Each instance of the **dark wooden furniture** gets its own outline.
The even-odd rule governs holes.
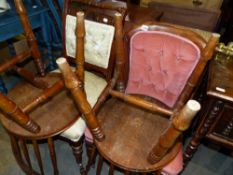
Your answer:
[[[200,107],[198,103],[193,101],[188,101],[205,67],[206,62],[211,58],[216,44],[218,41],[218,36],[213,35],[207,44],[200,36],[191,31],[172,26],[167,24],[151,23],[135,29],[129,33],[128,37],[130,52],[130,59],[128,82],[126,90],[121,78],[122,73],[126,71],[125,66],[124,47],[122,37],[122,16],[118,13],[116,16],[116,41],[115,45],[116,57],[115,69],[113,77],[108,83],[108,85],[101,94],[94,108],[92,109],[86,98],[82,83],[82,77],[72,72],[68,64],[64,58],[58,59],[57,63],[63,74],[66,86],[71,92],[76,102],[78,109],[82,112],[85,117],[90,116],[94,119],[89,122],[88,127],[94,128],[91,130],[95,139],[95,143],[100,154],[100,158],[97,169],[97,174],[101,174],[101,169],[104,159],[108,160],[110,164],[109,174],[113,174],[115,167],[123,169],[127,175],[132,171],[144,174],[151,172],[158,171],[171,162],[180,150],[181,146],[180,141],[180,136],[183,130],[187,129],[193,117]],[[142,75],[149,75],[144,77],[145,81],[149,81],[158,85],[161,81],[157,82],[152,78],[157,75],[149,76],[153,71],[151,67],[145,68],[147,60],[146,55],[141,52],[152,51],[146,47],[153,48],[153,44],[158,36],[160,42],[164,41],[162,46],[165,46],[166,41],[170,42],[175,38],[183,43],[187,41],[187,48],[182,44],[182,49],[187,53],[190,48],[194,49],[192,53],[194,56],[192,59],[199,61],[193,63],[193,69],[187,68],[187,63],[184,58],[190,59],[190,55],[188,56],[179,52],[177,58],[180,66],[187,69],[191,72],[186,80],[182,81],[183,86],[178,93],[176,99],[167,101],[164,99],[152,97],[146,91],[140,92],[136,91],[132,92],[129,87],[136,83],[136,87],[144,86],[142,78]],[[164,50],[158,52],[158,57],[154,56],[154,62],[167,54],[175,50]],[[142,64],[134,63],[134,58],[143,55],[139,60],[144,59]],[[166,64],[160,63],[160,69],[171,75],[168,71],[163,70]],[[84,49],[80,47],[77,53],[83,56]],[[173,82],[177,85],[177,73]],[[98,106],[98,118],[95,117],[96,111]],[[162,39],[164,36],[168,36],[167,40]],[[172,57],[170,61],[174,61],[174,55]],[[137,71],[132,67],[138,67]],[[108,99],[109,94],[113,97]],[[162,45],[158,43],[154,46]],[[140,65],[144,68],[139,69]],[[151,77],[152,81],[147,78]],[[117,90],[113,90],[115,86]],[[145,42],[143,41],[145,36]]]
[[[232,117],[233,109],[233,82],[232,84],[233,76],[233,63],[232,56],[230,59],[225,56],[217,57],[211,61],[209,66],[207,88],[206,95],[203,106],[203,109],[200,114],[198,125],[185,151],[184,155],[186,162],[190,160],[198,148],[202,138],[207,138],[214,142],[227,147],[233,150],[233,115]]]
[[[196,28],[209,31],[216,31],[219,20],[219,19],[221,12],[220,7],[221,9],[222,0],[210,0],[212,1],[204,0],[201,1],[197,0],[177,0],[141,0],[141,4],[147,4],[150,8],[163,11],[163,15],[161,19],[161,21],[168,22],[175,24]],[[194,3],[198,1],[201,3]]]

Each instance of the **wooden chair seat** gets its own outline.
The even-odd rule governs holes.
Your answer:
[[[52,135],[56,135],[62,132],[71,126],[79,117],[79,113],[75,106],[71,96],[66,92],[68,91],[64,90],[57,95],[53,97],[47,102],[39,106],[34,110],[30,114],[31,119],[37,122],[41,127],[41,131],[36,134],[30,132],[26,130],[8,118],[1,114],[0,117],[2,123],[5,128],[7,128],[7,131],[15,135],[19,135],[25,138],[38,138],[42,139]],[[9,92],[8,97],[16,103],[19,107],[23,108],[27,104],[37,97],[44,91],[35,87],[27,82],[23,81],[17,85]],[[61,78],[61,75],[56,73],[51,73],[41,79],[45,81],[50,85],[54,84],[57,80]],[[54,111],[58,111],[55,114]],[[63,107],[66,106],[66,108]]]
[[[126,169],[130,171],[135,171],[139,172],[154,171],[160,169],[173,159],[177,154],[180,149],[181,145],[178,141],[176,144],[161,161],[153,165],[147,161],[147,157],[153,146],[158,140],[161,135],[168,127],[171,121],[164,117],[157,114],[149,113],[142,109],[137,108],[120,100],[115,98],[111,98],[111,99],[107,101],[98,114],[98,118],[102,126],[103,131],[106,137],[104,142],[96,142],[96,145],[100,154],[113,163],[117,166]],[[123,156],[125,158],[122,160]],[[156,129],[156,133],[154,132]],[[120,166],[124,165],[124,167]]]

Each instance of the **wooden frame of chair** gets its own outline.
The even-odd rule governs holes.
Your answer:
[[[116,65],[114,75],[112,79],[109,84],[104,91],[92,111],[87,101],[84,96],[82,91],[78,90],[79,78],[74,75],[70,70],[69,72],[69,67],[65,60],[63,59],[58,60],[57,63],[62,72],[66,87],[70,90],[69,83],[73,82],[74,89],[76,85],[76,92],[72,91],[75,100],[78,107],[84,115],[86,114],[94,116],[94,115],[109,95],[111,95],[125,101],[153,112],[158,112],[172,117],[172,123],[165,133],[161,136],[158,142],[151,151],[148,156],[148,161],[152,164],[154,164],[161,160],[166,153],[171,147],[184,130],[188,128],[193,118],[200,108],[199,103],[190,101],[186,103],[190,97],[201,76],[207,62],[212,58],[216,43],[217,43],[220,35],[213,34],[207,44],[203,39],[193,32],[188,30],[184,31],[178,27],[167,24],[158,25],[157,23],[149,23],[148,30],[162,30],[168,32],[174,33],[190,39],[199,47],[202,52],[201,58],[191,75],[176,103],[174,107],[170,109],[164,108],[154,103],[143,100],[133,95],[127,95],[121,92],[114,90],[116,83],[119,79],[123,84],[122,78],[119,78],[124,68],[125,61],[124,55],[122,35],[122,28],[118,27],[119,30],[116,31],[116,36],[119,40],[116,44],[117,52]],[[120,21],[121,15],[116,15],[116,21]],[[93,125],[99,125],[97,120],[87,122],[93,122]],[[69,79],[66,77],[70,77]]]

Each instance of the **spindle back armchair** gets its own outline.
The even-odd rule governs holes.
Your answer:
[[[188,128],[194,116],[200,109],[199,103],[190,99],[208,60],[212,57],[216,43],[218,42],[219,36],[214,33],[208,42],[192,31],[167,24],[153,23],[147,23],[131,31],[128,36],[129,46],[129,59],[127,85],[125,91],[114,90],[117,81],[124,70],[124,63],[126,63],[123,52],[124,52],[122,40],[119,44],[116,52],[120,53],[116,59],[116,65],[113,78],[110,82],[110,84],[101,95],[98,102],[103,103],[97,118],[95,116],[95,111],[92,110],[83,92],[77,85],[80,84],[80,77],[73,74],[65,60],[60,58],[57,63],[62,72],[66,87],[71,91],[79,110],[85,115],[89,115],[96,119],[92,123],[98,129],[98,134],[93,134],[96,139],[95,143],[100,154],[100,158],[97,169],[97,174],[100,174],[104,158],[110,162],[109,174],[113,174],[115,166],[123,169],[127,175],[130,171],[142,172],[142,174],[159,170],[170,163],[180,151],[181,147],[180,141],[182,132]],[[101,133],[102,139],[97,138],[99,133]],[[106,101],[109,95],[113,97]],[[124,80],[120,83],[124,84]]]

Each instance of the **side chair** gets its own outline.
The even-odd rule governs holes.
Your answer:
[[[191,99],[196,86],[207,63],[212,57],[219,35],[213,33],[208,43],[197,34],[187,29],[177,27],[167,24],[150,22],[134,29],[127,34],[127,38],[129,51],[129,64],[125,70],[124,46],[122,40],[122,31],[117,32],[116,36],[120,35],[116,49],[117,54],[113,78],[108,83],[109,85],[101,94],[96,105],[100,109],[98,113],[91,106],[85,96],[85,87],[81,86],[82,82],[82,77],[72,72],[68,64],[64,58],[57,59],[57,63],[63,75],[65,85],[72,95],[76,102],[77,108],[82,112],[83,116],[91,116],[96,119],[91,121],[101,132],[102,140],[98,139],[98,135],[93,135],[95,139],[95,144],[99,153],[99,158],[96,174],[100,175],[104,159],[110,163],[109,174],[114,174],[115,169],[122,169],[125,175],[131,172],[137,172],[143,174],[155,173],[162,174],[178,174],[182,169],[182,132],[188,128],[194,116],[200,109],[200,104],[196,101]],[[128,72],[126,88],[122,90],[117,88],[117,82],[125,83],[121,78],[123,72]],[[177,160],[181,161],[179,164],[180,168],[175,172],[167,172],[171,166],[171,163]],[[79,49],[78,54],[82,55],[83,51]]]
[[[96,122],[98,121],[92,116],[81,118],[81,113],[76,108],[72,98],[64,87],[64,83],[61,79],[61,74],[55,71],[46,73],[44,69],[44,63],[42,62],[36,39],[32,30],[28,16],[22,0],[15,0],[15,5],[21,21],[26,37],[30,49],[0,64],[0,71],[3,72],[14,69],[17,73],[23,77],[23,80],[18,84],[6,95],[0,93],[0,121],[10,137],[11,141],[12,150],[17,162],[23,171],[27,174],[45,174],[43,158],[40,152],[40,143],[43,141],[48,144],[49,151],[54,174],[59,174],[59,168],[57,164],[57,160],[54,145],[54,139],[60,136],[71,142],[74,154],[79,165],[82,174],[85,173],[82,168],[81,156],[82,150],[81,140],[80,139],[87,125],[94,136],[99,140],[103,140],[103,135]],[[90,31],[89,36],[92,42],[97,41],[96,46],[103,48],[102,52],[98,52],[98,47],[94,50],[105,57],[104,61],[100,61],[100,67],[96,66],[95,70],[100,73],[96,75],[90,72],[85,72],[85,89],[89,84],[93,88],[89,90],[90,94],[86,94],[91,96],[90,103],[95,104],[98,97],[108,85],[107,81],[103,78],[110,79],[115,57],[111,52],[112,47],[112,43],[116,38],[114,40],[115,26],[102,25],[95,22],[87,21],[90,30],[99,30],[99,36],[93,35],[93,31]],[[71,22],[67,29],[72,41],[67,48],[72,53],[68,57],[68,50],[66,57],[74,60],[83,58],[83,52],[76,52],[76,48],[84,48],[83,41],[83,33],[76,33],[76,13],[73,13],[74,16],[67,17],[67,21]],[[22,67],[23,62],[31,56],[33,57],[40,75],[34,74],[28,71]],[[28,150],[32,142],[33,149],[38,166],[35,166],[32,160],[31,151]],[[79,70],[83,66],[84,62],[78,62],[77,66]],[[77,26],[83,26],[83,24],[78,24],[83,21],[77,20]],[[96,56],[89,47],[89,54]],[[81,78],[82,76],[78,70],[77,73]],[[65,42],[69,43],[67,36]],[[100,57],[95,57],[98,62]],[[98,46],[98,41],[102,42]],[[84,17],[82,13],[80,16]],[[103,38],[98,38],[102,36]]]

